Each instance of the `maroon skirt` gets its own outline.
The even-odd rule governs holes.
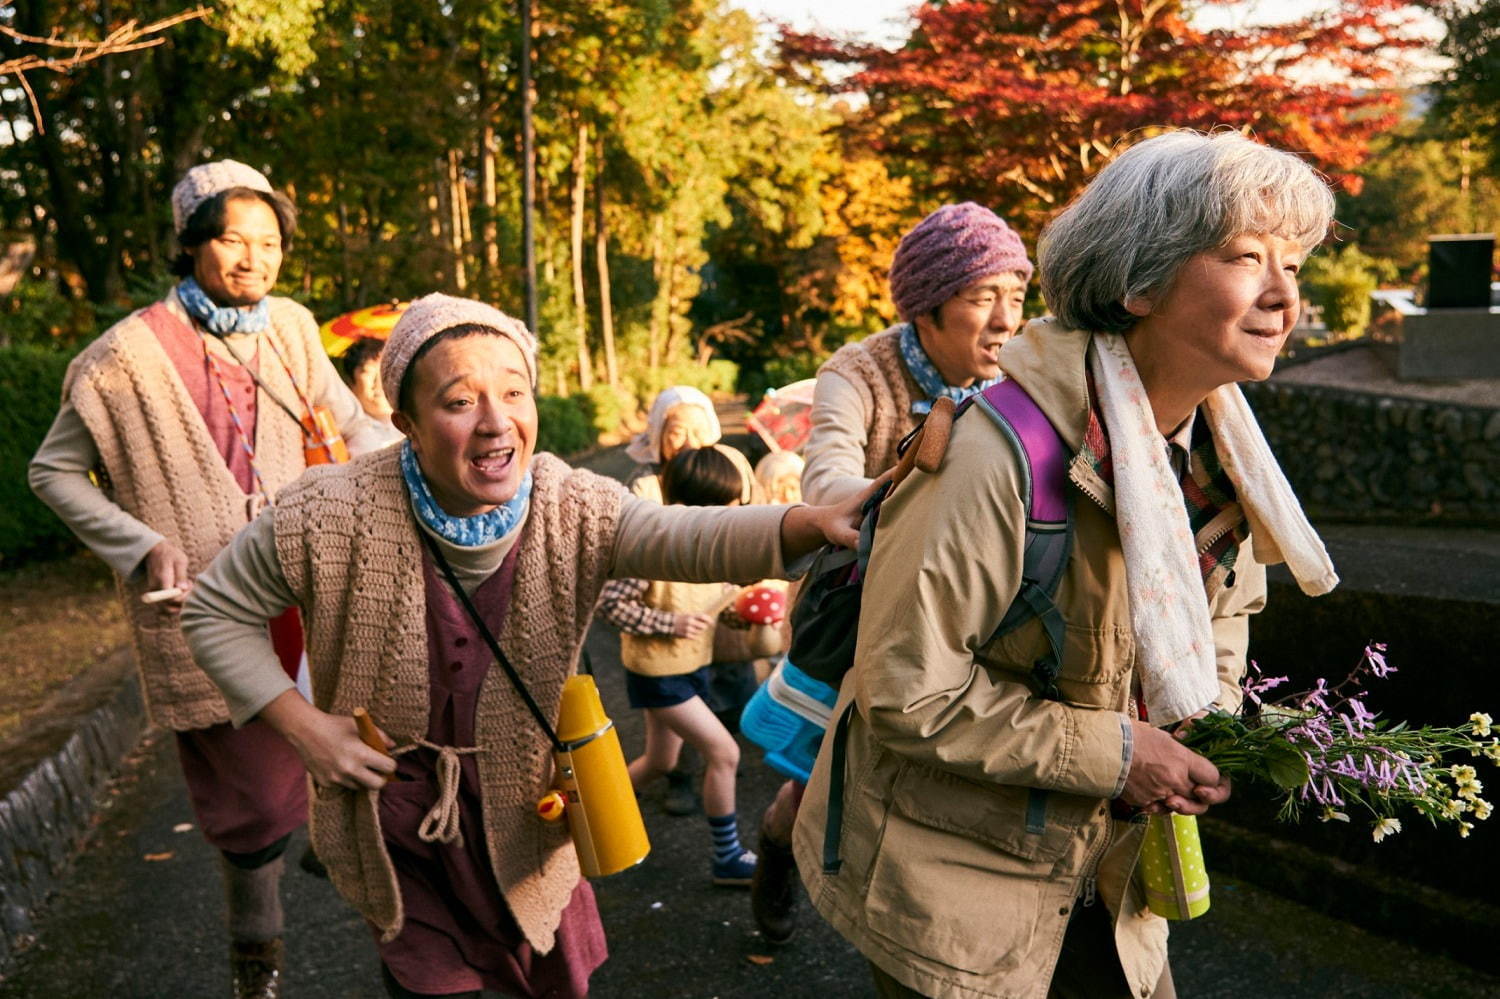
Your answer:
[[[380,823],[395,871],[406,915],[402,931],[389,943],[376,942],[380,957],[403,988],[419,993],[440,994],[487,989],[511,996],[579,999],[587,995],[590,975],[607,957],[605,938],[591,886],[581,878],[562,914],[553,948],[545,954],[535,951],[525,939],[508,908],[493,875],[486,848],[479,798],[466,780],[458,794],[463,845],[422,842],[416,830],[437,797],[436,779],[430,764],[434,754],[424,749],[400,757],[399,770],[411,780],[389,782],[380,792]]]

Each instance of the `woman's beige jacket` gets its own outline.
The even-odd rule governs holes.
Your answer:
[[[1018,590],[1025,528],[1018,460],[993,422],[972,413],[957,421],[948,453],[936,474],[915,473],[885,501],[864,596],[855,667],[845,679],[835,717],[852,701],[857,708],[850,723],[839,873],[822,873],[832,738],[826,738],[799,814],[795,840],[797,859],[815,908],[871,960],[906,985],[932,997],[1045,997],[1072,907],[1091,890],[1113,917],[1118,956],[1134,995],[1146,996],[1158,981],[1166,955],[1167,923],[1146,911],[1130,880],[1145,826],[1111,818],[1109,798],[1119,793],[1130,758],[1128,723],[1135,663],[1122,555],[1108,488],[1081,455],[1068,468],[1076,537],[1055,600],[1068,621],[1058,702],[1040,698],[1026,681],[1031,665],[1047,648],[1036,619],[997,641],[988,640]],[[1089,418],[1085,363],[1090,334],[1049,327],[1008,342],[1000,355],[1007,374],[1026,388],[1077,456]],[[1224,707],[1237,707],[1250,616],[1265,603],[1265,567],[1243,557],[1231,586],[1222,570],[1207,581]]]

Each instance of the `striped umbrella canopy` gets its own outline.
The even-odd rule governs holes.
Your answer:
[[[789,450],[800,453],[810,434],[810,412],[813,400],[814,379],[805,379],[781,388],[768,389],[763,398],[747,418],[747,426],[757,434],[771,451]]]
[[[321,340],[329,357],[334,358],[340,357],[358,340],[366,338],[385,340],[401,315],[408,306],[408,302],[393,301],[347,313],[330,320],[320,327]]]

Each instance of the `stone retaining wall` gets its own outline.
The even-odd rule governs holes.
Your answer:
[[[1271,381],[1241,386],[1290,482],[1313,519],[1379,523],[1427,523],[1500,528],[1500,407],[1481,407],[1386,396],[1314,385]]]
[[[64,878],[71,855],[89,827],[95,812],[97,795],[141,736],[146,720],[137,681],[132,674],[119,688],[114,697],[91,713],[58,752],[39,763],[0,803],[0,981],[18,951],[30,945],[34,934],[33,917]]]

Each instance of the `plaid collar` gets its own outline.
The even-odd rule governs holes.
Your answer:
[[[1204,582],[1220,567],[1232,573],[1240,546],[1248,536],[1248,522],[1238,501],[1234,486],[1217,455],[1207,421],[1201,414],[1194,414],[1190,433],[1191,446],[1179,480]],[[1108,434],[1099,413],[1093,381],[1090,376],[1088,422],[1079,456],[1102,482],[1113,491],[1114,475]],[[1163,441],[1165,449],[1180,447],[1180,441],[1175,436],[1171,442]]]

